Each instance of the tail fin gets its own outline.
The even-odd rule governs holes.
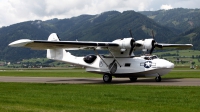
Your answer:
[[[56,33],[52,33],[53,34],[50,34],[49,38],[48,36],[48,41],[60,41]]]
[[[64,54],[67,52],[63,49],[59,49],[55,48],[57,49],[47,49],[47,58],[52,59],[58,60],[62,60],[64,56]],[[48,41],[60,41],[56,33],[52,33],[48,38]]]
[[[82,58],[79,58],[73,55],[69,52],[66,52],[66,50],[61,48],[56,48],[54,49],[47,49],[47,58],[50,59],[61,61],[67,62],[70,63],[83,65],[83,62],[85,65],[85,61],[84,63]],[[59,41],[59,39],[56,33],[53,33],[49,36],[48,41]]]

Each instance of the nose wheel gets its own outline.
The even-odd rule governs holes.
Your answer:
[[[110,74],[104,74],[103,77],[103,81],[106,83],[110,83],[112,80],[112,75]]]
[[[156,82],[161,82],[161,77],[159,76],[158,75],[155,79]]]

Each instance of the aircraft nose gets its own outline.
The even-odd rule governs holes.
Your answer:
[[[157,65],[157,68],[169,68],[173,69],[174,68],[174,64],[173,63],[166,60],[161,59],[161,61],[160,59]]]
[[[168,68],[174,68],[174,64],[170,62],[168,62],[167,67]]]

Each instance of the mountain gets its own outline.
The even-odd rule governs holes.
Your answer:
[[[200,41],[200,27],[196,27],[196,28],[191,29],[187,31],[184,33],[183,33],[177,37],[170,40],[170,42],[171,42],[174,43],[172,42],[181,43],[189,43],[193,44],[193,49],[198,50],[200,50],[200,43],[199,45]]]
[[[192,42],[195,46],[192,48],[200,50],[199,40],[199,32],[200,22],[199,15],[200,9],[183,9],[179,8],[179,9],[152,11],[134,12],[136,11],[125,11],[121,13],[117,11],[110,11],[106,12],[96,15],[83,15],[66,19],[53,19],[45,21],[38,20],[32,21],[28,21],[11,25],[9,26],[0,28],[0,59],[8,61],[14,61],[31,58],[35,58],[46,57],[46,51],[31,50],[27,48],[14,48],[8,47],[9,43],[19,39],[21,39],[46,40],[51,33],[57,33],[61,40],[68,40],[91,41],[112,41],[119,38],[125,38],[130,36],[129,29],[132,29],[133,36],[136,40],[148,38],[151,38],[151,31],[153,30],[155,34],[155,38],[157,42],[176,43],[185,43]],[[83,52],[72,52],[76,55],[83,55]]]
[[[130,36],[128,30],[132,29],[133,36],[136,40],[140,39],[151,38],[151,31],[154,30],[155,37],[157,42],[167,42],[171,41],[175,37],[179,37],[176,33],[167,27],[159,24],[153,20],[142,14],[138,13],[134,11],[125,11],[121,13],[116,11],[109,11],[96,15],[81,15],[77,17],[73,17],[68,19],[55,19],[44,21],[38,20],[19,23],[6,27],[0,28],[0,59],[8,61],[15,61],[29,58],[33,58],[46,57],[46,51],[42,51],[32,50],[25,48],[12,48],[7,46],[9,43],[19,39],[24,39],[22,38],[37,40],[37,39],[42,40],[46,40],[50,34],[54,32],[58,34],[61,40],[72,40],[97,41],[112,41],[119,38],[125,38]],[[80,52],[76,53],[80,55]]]
[[[142,14],[143,14],[152,19],[158,23],[162,25],[166,26],[174,30],[175,32],[179,33],[183,33],[189,30],[197,27],[200,26],[200,9],[191,9],[178,8],[174,9],[166,10],[150,11],[146,11],[138,12]]]

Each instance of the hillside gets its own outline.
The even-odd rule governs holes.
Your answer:
[[[145,15],[160,24],[168,27],[174,29],[174,32],[181,33],[182,33],[189,30],[194,28],[200,26],[200,9],[189,9],[178,8],[174,9],[167,10],[149,11],[144,11],[140,12],[140,13]]]
[[[193,44],[193,49],[198,50],[200,50],[200,43],[199,45],[200,41],[200,27],[196,27],[198,28],[194,28],[189,30],[184,33],[183,33],[177,37],[170,40],[170,42],[171,42],[174,43],[172,42],[183,43],[189,43]]]
[[[112,41],[115,39],[129,37],[128,29],[132,29],[133,35],[135,39],[143,39],[151,37],[151,30],[154,30],[156,40],[159,42],[167,42],[171,39],[177,35],[169,29],[165,27],[160,25],[147,17],[139,13],[132,11],[126,11],[122,13],[115,11],[106,12],[96,15],[83,15],[76,17],[65,19],[60,20],[58,19],[54,19],[46,21],[34,20],[36,21],[29,21],[12,25],[6,27],[0,28],[0,59],[7,61],[15,61],[24,59],[33,58],[45,57],[47,51],[34,51],[29,49],[23,48],[13,48],[6,46],[11,42],[16,40],[25,38],[28,39],[34,39],[34,40],[38,39],[42,40],[43,39],[47,39],[50,33],[54,32],[58,34],[61,40],[78,40],[101,41]]]

